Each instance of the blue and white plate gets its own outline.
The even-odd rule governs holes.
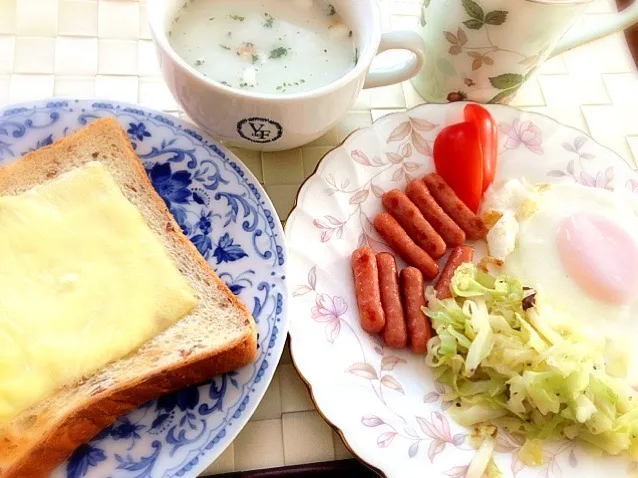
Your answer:
[[[120,419],[90,442],[78,448],[69,460],[54,473],[54,478],[109,477],[150,477],[195,476],[206,468],[234,439],[252,414],[269,385],[284,346],[288,324],[286,316],[286,253],[282,228],[272,204],[254,176],[236,157],[189,124],[159,112],[127,104],[78,100],[52,100],[12,106],[0,111],[0,165],[4,165],[35,149],[45,146],[101,117],[115,117],[127,131],[132,144],[144,164],[154,186],[164,199],[185,233],[235,294],[251,309],[258,326],[258,357],[254,363],[240,370],[213,378],[203,385],[191,387],[152,401]]]

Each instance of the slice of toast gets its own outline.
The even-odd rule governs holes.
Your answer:
[[[29,154],[0,170],[0,196],[18,195],[35,186],[91,161],[101,161],[115,179],[124,195],[139,209],[149,226],[160,238],[166,249],[197,295],[198,303],[190,314],[124,358],[111,363],[83,381],[67,386],[0,426],[0,478],[46,477],[80,446],[122,415],[153,398],[245,365],[255,359],[257,343],[255,323],[247,308],[236,298],[184,234],[153,187],[125,132],[114,119],[101,119],[70,136]]]

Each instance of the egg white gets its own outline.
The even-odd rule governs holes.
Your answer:
[[[604,339],[618,349],[629,350],[638,338],[638,289],[628,302],[620,304],[605,303],[591,296],[574,280],[563,266],[557,243],[557,232],[564,220],[577,213],[587,212],[601,215],[619,225],[638,242],[638,201],[631,195],[569,183],[559,183],[538,188],[534,198],[536,209],[531,216],[519,218],[513,223],[511,219],[523,196],[527,198],[532,196],[519,193],[521,189],[516,185],[506,185],[490,192],[486,201],[487,207],[501,212],[508,221],[495,225],[496,231],[488,240],[488,248],[504,258],[502,271],[510,276],[519,278],[523,284],[537,290],[539,299],[550,304],[553,312],[567,318],[576,326],[582,327],[584,333],[596,340]],[[638,379],[638,360],[632,357],[629,373]],[[603,258],[611,251],[599,251]]]

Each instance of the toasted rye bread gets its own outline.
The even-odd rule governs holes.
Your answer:
[[[90,439],[122,415],[153,398],[240,367],[252,361],[256,355],[256,327],[251,314],[220,279],[184,234],[151,184],[124,131],[114,119],[101,119],[70,136],[29,154],[0,170],[0,196],[17,195],[35,186],[91,161],[101,161],[116,180],[125,196],[138,208],[149,225],[157,234],[182,273],[198,296],[198,303],[191,313],[126,357],[110,364],[81,382],[64,388],[0,426],[0,478],[46,477],[79,446]]]

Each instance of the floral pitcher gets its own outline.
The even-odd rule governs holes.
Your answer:
[[[426,65],[412,81],[415,88],[426,101],[439,103],[451,101],[470,100],[485,103],[508,103],[528,77],[548,58],[572,48],[626,28],[638,20],[638,1],[623,11],[592,27],[574,34],[562,36],[588,6],[589,0],[423,0],[419,28],[426,45]]]

